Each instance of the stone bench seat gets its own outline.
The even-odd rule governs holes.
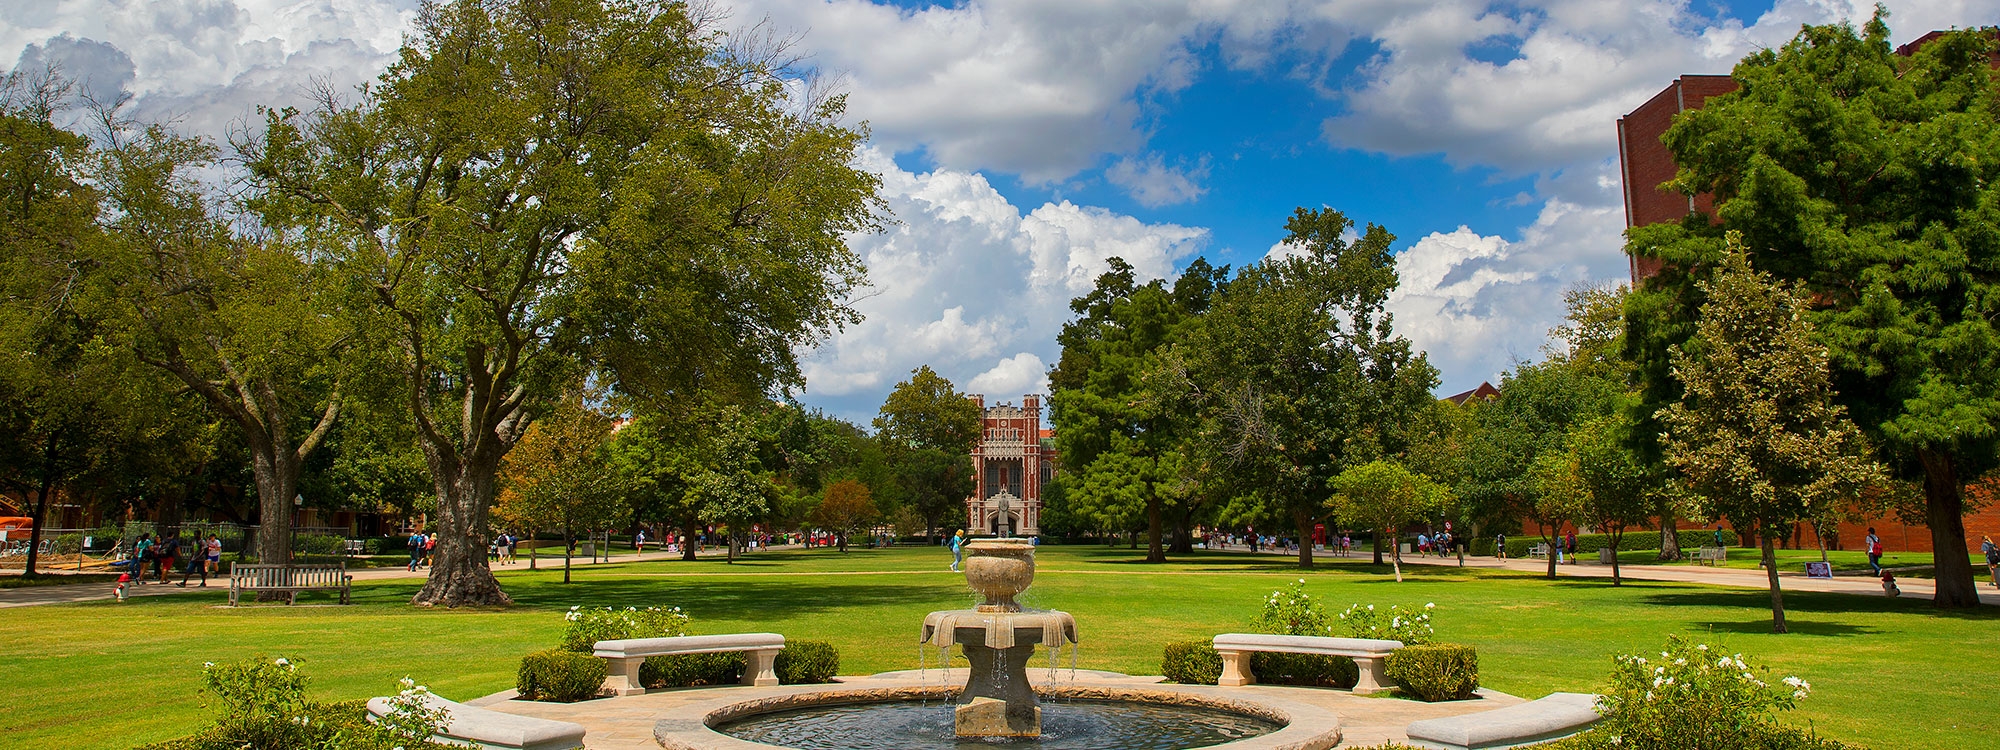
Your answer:
[[[1597,695],[1573,693],[1554,693],[1541,699],[1493,710],[1445,718],[1429,719],[1411,723],[1406,730],[1411,745],[1434,750],[1497,750],[1545,743],[1577,734],[1603,718],[1596,710]]]
[[[501,750],[575,750],[583,747],[585,728],[579,724],[522,716],[465,705],[426,693],[420,697],[428,707],[446,711],[448,719],[437,739],[449,744]],[[370,717],[379,717],[394,711],[389,697],[379,697],[368,700],[367,707]]]
[[[749,633],[717,635],[608,640],[594,643],[594,655],[609,661],[604,690],[618,696],[642,694],[646,691],[640,681],[640,669],[646,657],[733,652],[745,652],[749,654],[741,684],[759,686],[775,686],[779,684],[775,671],[775,658],[784,646],[784,636],[774,633]]]
[[[1223,672],[1217,684],[1224,686],[1254,685],[1255,677],[1250,662],[1253,652],[1309,654],[1348,657],[1356,662],[1359,673],[1353,692],[1362,696],[1391,689],[1385,685],[1384,661],[1390,653],[1403,647],[1403,643],[1395,640],[1231,633],[1215,636],[1213,646],[1223,659]]]

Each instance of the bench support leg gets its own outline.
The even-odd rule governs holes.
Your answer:
[[[759,649],[746,654],[746,667],[741,684],[762,687],[779,685],[779,680],[775,673],[775,659],[780,651],[776,649]]]
[[[1251,651],[1221,651],[1223,668],[1217,685],[1231,687],[1255,684],[1256,679],[1251,667]]]
[[[1367,695],[1386,691],[1392,689],[1384,684],[1387,678],[1384,672],[1384,662],[1383,658],[1363,657],[1353,658],[1358,668],[1358,680],[1352,692],[1358,695]]]
[[[607,658],[607,675],[600,691],[615,696],[641,695],[646,692],[641,682],[640,670],[645,658]]]

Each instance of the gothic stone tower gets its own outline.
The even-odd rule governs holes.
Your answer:
[[[967,528],[971,533],[1002,534],[1011,529],[1015,535],[1030,536],[1039,534],[1041,490],[1053,472],[1052,434],[1041,427],[1040,395],[1025,395],[1020,407],[1005,402],[986,407],[983,395],[967,396],[982,408],[983,432],[972,453],[976,495],[967,499]]]

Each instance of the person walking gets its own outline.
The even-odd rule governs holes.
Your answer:
[[[1996,589],[2000,587],[2000,547],[1988,536],[1982,535],[1982,544],[1981,548],[1989,568],[1989,574]]]
[[[1884,550],[1882,542],[1874,527],[1870,527],[1864,540],[1864,544],[1868,557],[1869,564],[1874,573],[1879,576],[1883,574],[1883,568],[1879,563]]]
[[[219,561],[220,543],[212,532],[206,540],[201,542],[197,553],[191,557],[189,564],[183,572],[183,579],[175,585],[184,588],[192,575],[200,573],[200,587],[206,587],[209,575],[214,571],[212,566]]]
[[[423,557],[424,539],[422,531],[413,531],[407,542],[407,546],[409,554],[409,561],[407,567],[410,572],[416,571]]]
[[[1496,535],[1496,560],[1507,560],[1507,535],[1503,532]]]
[[[1568,560],[1571,564],[1575,564],[1577,560],[1576,556],[1578,552],[1578,536],[1575,528],[1572,527],[1567,534],[1565,547],[1568,555]]]
[[[155,554],[155,565],[159,583],[164,584],[169,583],[168,576],[178,559],[181,545],[178,532],[174,532],[160,547]]]
[[[950,566],[951,572],[959,572],[962,561],[963,553],[963,545],[965,541],[965,533],[963,529],[959,529],[949,541],[949,546],[953,554],[954,559]]]
[[[644,555],[644,546],[647,540],[645,529],[642,527],[636,532],[634,540],[635,549],[640,557]]]
[[[433,558],[436,541],[435,535],[426,533],[423,537],[423,563],[425,567],[431,567],[433,564]]]
[[[205,564],[208,575],[220,575],[219,567],[223,546],[215,532],[210,532],[206,542],[203,547],[205,555]]]
[[[144,533],[134,545],[131,568],[135,585],[143,585],[146,575],[146,568],[155,560],[154,542],[150,533]]]

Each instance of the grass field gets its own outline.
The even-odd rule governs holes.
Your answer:
[[[562,585],[559,570],[504,567],[497,573],[518,604],[505,610],[423,611],[407,605],[417,579],[364,582],[355,586],[353,607],[269,605],[229,610],[220,591],[109,602],[0,610],[0,672],[10,683],[0,702],[0,748],[120,748],[188,733],[207,719],[199,677],[201,662],[259,655],[300,660],[322,698],[355,698],[381,694],[407,674],[451,698],[468,699],[510,687],[519,656],[554,643],[569,605],[680,605],[694,617],[698,633],[767,630],[836,644],[847,675],[916,667],[918,623],[931,610],[968,606],[974,598],[937,548],[840,552],[823,550],[762,553],[731,566],[718,560],[577,565],[575,584]],[[1302,574],[1280,557],[1208,552],[1161,566],[1142,565],[1127,549],[1051,546],[1040,549],[1038,577],[1025,603],[1071,611],[1079,621],[1082,667],[1157,674],[1161,644],[1246,628],[1263,595],[1299,576],[1336,611],[1350,603],[1438,605],[1435,618],[1441,638],[1479,647],[1483,685],[1531,698],[1559,690],[1588,691],[1599,683],[1616,653],[1657,648],[1669,633],[1687,633],[1813,682],[1816,692],[1792,718],[1830,737],[1876,748],[2000,747],[2000,728],[1990,724],[1992,659],[2000,650],[2000,609],[1940,614],[1921,601],[1806,593],[1787,595],[1792,634],[1769,634],[1768,597],[1761,591],[1662,583],[1545,579],[1513,573],[1412,565],[1401,584],[1360,559],[1323,562],[1319,570]]]

